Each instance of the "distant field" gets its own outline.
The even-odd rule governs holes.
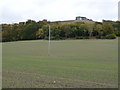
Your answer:
[[[35,41],[29,41],[11,42],[3,43],[3,88],[55,88],[66,88],[70,87],[83,88],[109,88],[118,87],[118,41],[116,40],[70,40],[52,41],[51,44],[51,53],[48,57],[47,50],[48,41],[41,40],[37,40]]]

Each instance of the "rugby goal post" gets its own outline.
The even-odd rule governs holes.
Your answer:
[[[50,42],[51,30],[50,31],[51,27],[49,23],[48,27],[49,25],[49,34],[48,45],[48,56],[50,56]]]

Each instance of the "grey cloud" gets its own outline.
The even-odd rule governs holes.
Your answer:
[[[2,2],[2,8],[0,3],[0,10],[2,11],[2,15],[0,15],[0,21],[1,19],[3,23],[11,23],[15,22],[24,21],[28,19],[33,19],[37,21],[39,20],[46,19],[50,20],[51,21],[62,20],[75,19],[75,17],[79,15],[81,16],[85,16],[92,19],[97,21],[97,20],[101,21],[102,19],[106,19],[117,20],[117,16],[118,10],[117,11],[118,0],[98,0],[100,1],[94,0],[59,0],[27,0],[21,1],[23,0],[4,0],[3,4]]]

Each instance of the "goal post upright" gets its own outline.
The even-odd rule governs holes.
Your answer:
[[[51,30],[50,31],[51,28],[49,23],[49,35],[48,46],[48,56],[50,56],[50,40],[51,32],[50,34]]]

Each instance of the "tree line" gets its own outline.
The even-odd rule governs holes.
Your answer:
[[[118,21],[111,21],[105,22],[107,21],[101,22],[95,22],[94,24],[84,23],[77,23],[65,24],[61,24],[58,22],[50,22],[46,20],[35,22],[37,21],[32,20],[28,20],[25,22],[21,22],[13,24],[2,24],[2,41],[5,42],[11,41],[28,40],[46,39],[48,39],[49,29],[48,25],[52,26],[51,27],[51,38],[52,40],[69,39],[67,38],[76,39],[88,39],[92,38],[103,39],[114,39],[117,37],[115,36],[120,36],[120,22]]]

